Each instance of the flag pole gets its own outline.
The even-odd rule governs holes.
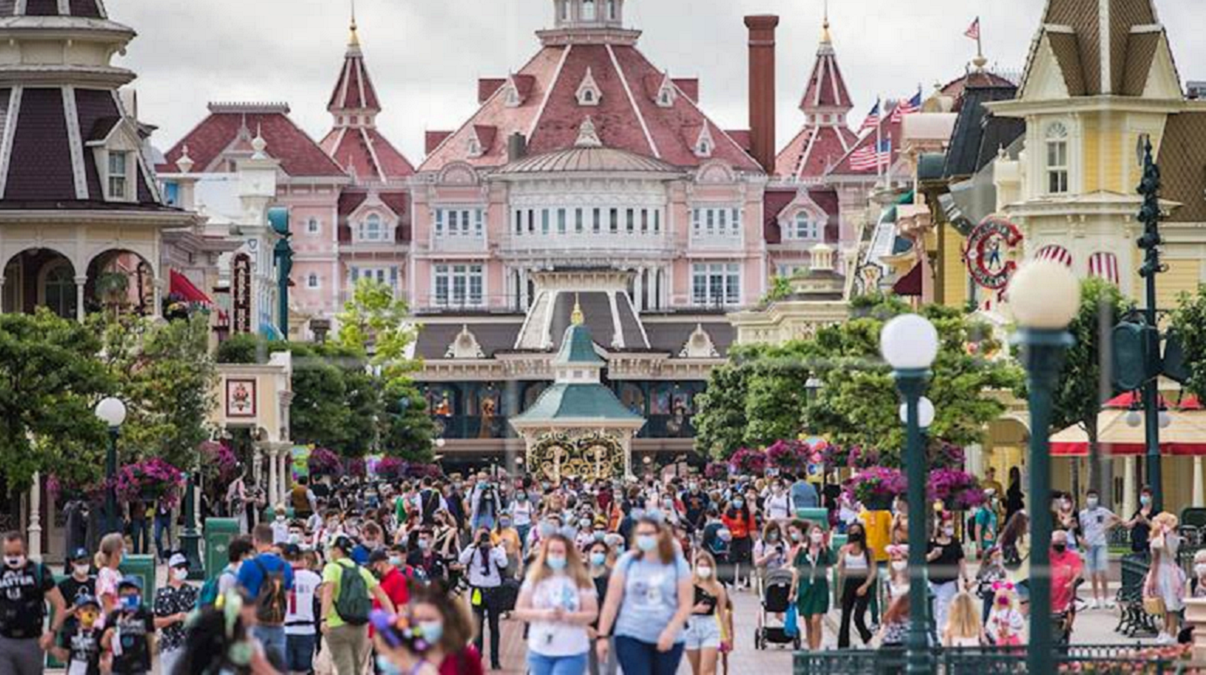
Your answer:
[[[976,18],[977,32],[977,55],[979,58],[983,58],[982,41],[982,30],[983,32],[982,23],[979,16]]]
[[[882,142],[882,123],[884,119],[884,100],[881,95],[878,99],[878,117],[876,125],[876,140],[874,149],[877,172],[877,179],[882,181],[883,175],[882,164],[879,160],[879,155]]]

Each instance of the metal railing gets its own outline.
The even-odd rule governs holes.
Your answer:
[[[1077,645],[1052,653],[1052,672],[1125,673],[1161,675],[1179,672],[1178,664],[1184,663],[1164,656],[1152,647],[1136,643],[1121,645]],[[906,673],[906,651],[902,648],[882,648],[878,650],[831,650],[811,652],[797,652],[794,656],[794,674],[799,675],[893,675]],[[933,649],[931,654],[934,673],[942,675],[1014,675],[1027,673],[1026,647],[981,647],[965,648]]]

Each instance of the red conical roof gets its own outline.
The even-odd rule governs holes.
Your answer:
[[[820,110],[845,112],[853,108],[849,94],[838,64],[830,36],[828,22],[826,21],[823,36],[818,49],[816,61],[800,106],[801,110],[810,113]]]
[[[349,46],[345,56],[345,62],[328,104],[328,110],[333,114],[358,111],[380,112],[380,107],[376,93],[368,73],[358,41],[354,41]]]

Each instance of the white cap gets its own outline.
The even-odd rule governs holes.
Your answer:
[[[168,564],[169,568],[174,568],[189,565],[188,559],[181,553],[174,553],[169,559]]]

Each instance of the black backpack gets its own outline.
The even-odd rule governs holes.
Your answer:
[[[255,557],[251,560],[261,571],[263,576],[255,602],[257,620],[262,624],[274,626],[283,624],[287,613],[288,599],[283,568],[275,572],[269,572],[266,566]]]
[[[334,608],[339,617],[347,624],[358,626],[367,624],[372,607],[372,601],[369,595],[368,587],[364,579],[359,566],[353,562],[350,566],[335,562],[342,567],[340,579],[339,594],[334,604]]]

